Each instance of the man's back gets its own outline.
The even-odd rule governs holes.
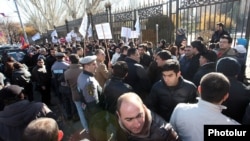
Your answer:
[[[200,141],[204,140],[204,125],[212,124],[223,125],[240,125],[237,122],[222,114],[221,115],[221,110],[223,106],[214,105],[210,103],[203,100],[198,100],[200,101],[196,104],[188,104],[184,103],[178,104],[173,112],[171,117],[170,122],[183,141]]]
[[[7,106],[6,106],[3,111],[0,112],[0,128],[1,132],[0,136],[3,140],[8,141],[19,141],[21,138],[22,133],[24,129],[28,124],[31,121],[37,118],[44,116],[53,116],[52,112],[51,112],[47,106],[42,103],[38,102],[37,103],[33,102],[29,102],[28,100],[23,100]]]

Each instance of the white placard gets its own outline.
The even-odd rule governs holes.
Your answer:
[[[130,38],[131,34],[131,28],[123,27],[121,29],[121,37]]]
[[[131,36],[129,38],[133,39],[134,38],[138,38],[139,35],[137,31],[131,31]]]
[[[111,29],[110,28],[110,24],[108,23],[101,23],[103,24],[99,24],[95,25],[95,28],[97,33],[98,39],[112,39]]]

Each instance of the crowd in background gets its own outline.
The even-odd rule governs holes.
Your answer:
[[[63,107],[66,120],[80,120],[84,132],[88,133],[91,140],[145,140],[161,140],[165,139],[172,140],[198,140],[203,138],[203,132],[193,129],[189,130],[187,122],[195,122],[198,126],[206,123],[213,124],[250,124],[249,108],[250,100],[250,89],[245,82],[246,42],[238,38],[236,47],[232,47],[232,39],[228,33],[224,31],[222,23],[217,23],[218,29],[213,35],[209,44],[204,44],[203,38],[199,37],[188,45],[184,29],[177,29],[175,43],[168,43],[163,38],[155,45],[149,41],[130,40],[126,42],[120,40],[116,42],[111,40],[97,40],[82,42],[75,41],[55,44],[49,43],[37,45],[30,45],[26,50],[26,55],[20,63],[12,57],[3,55],[2,61],[4,68],[0,76],[1,89],[0,94],[0,129],[5,131],[3,136],[0,132],[0,138],[5,141],[21,139],[22,133],[29,122],[39,117],[53,117],[56,121],[56,115],[48,108],[53,105],[51,101],[51,94],[55,94]],[[185,107],[189,107],[188,103],[203,107],[186,113]],[[35,103],[33,95],[34,91],[41,93],[41,103]],[[18,127],[20,131],[14,130],[18,136],[9,135],[13,127]],[[20,111],[12,111],[9,107],[14,105],[20,107]],[[39,110],[31,111],[30,104],[35,104]],[[218,112],[212,113],[208,108],[215,108]],[[141,111],[136,114],[131,114],[139,108]],[[165,126],[162,130],[160,126],[162,122]],[[130,108],[134,108],[133,112],[129,112]],[[14,124],[8,126],[7,121]],[[221,108],[223,104],[228,109]],[[19,116],[13,117],[13,113]],[[198,117],[192,117],[193,113]],[[5,94],[10,91],[11,95]],[[207,110],[206,115],[203,110]]]

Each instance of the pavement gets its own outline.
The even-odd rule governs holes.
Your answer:
[[[53,106],[49,106],[49,107],[58,117],[58,122],[57,120],[60,129],[63,131],[64,135],[63,140],[61,141],[90,141],[90,138],[88,134],[83,129],[79,119],[77,120],[69,120],[65,118],[63,108],[59,101],[59,100],[52,92],[51,95],[51,102]],[[37,101],[41,101],[41,97],[39,93],[35,91],[34,94],[34,100]]]

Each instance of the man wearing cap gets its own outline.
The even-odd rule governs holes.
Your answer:
[[[61,52],[57,52],[55,55],[57,60],[54,63],[51,68],[52,75],[52,79],[56,80],[55,81],[55,85],[56,97],[57,95],[60,101],[63,105],[65,112],[66,110],[67,117],[65,118],[70,119],[71,119],[76,108],[72,106],[74,105],[71,96],[71,92],[70,88],[65,81],[64,76],[64,72],[69,68],[69,64],[65,61],[65,53]]]
[[[21,141],[22,134],[24,130],[25,127],[33,120],[37,118],[44,117],[48,117],[56,119],[56,117],[54,113],[43,103],[39,102],[29,102],[31,101],[25,99],[24,97],[23,88],[17,85],[11,85],[4,88],[0,91],[0,102],[4,104],[5,106],[3,110],[4,111],[0,111],[0,139],[4,140],[5,141]]]
[[[94,75],[96,71],[97,68],[96,55],[91,55],[93,56],[85,56],[84,58],[80,58],[79,62],[82,64],[83,68],[83,72],[79,74],[77,81],[77,87],[80,94],[82,96],[83,106],[84,110],[86,107],[87,119],[88,123],[89,123],[93,115],[97,113],[100,109],[99,108],[99,93],[101,93],[102,89],[98,82],[95,78]]]
[[[199,59],[200,66],[198,70],[195,74],[192,81],[197,87],[199,86],[201,78],[206,74],[210,72],[214,72],[215,70],[215,63],[217,59],[217,56],[215,52],[211,50],[207,50],[206,52],[202,52]]]
[[[214,32],[210,41],[210,43],[218,43],[220,39],[220,37],[224,35],[228,35],[229,37],[229,33],[224,29],[224,24],[221,22],[220,22],[216,24],[216,31]]]
[[[222,103],[223,106],[224,104],[227,108],[222,111],[222,113],[232,118],[241,123],[245,112],[245,110],[250,101],[250,92],[248,87],[243,83],[237,80],[237,75],[239,74],[240,70],[240,66],[239,62],[235,59],[231,57],[225,57],[218,60],[216,66],[216,71],[219,72],[223,73],[229,79],[230,83],[229,96],[227,100]]]

